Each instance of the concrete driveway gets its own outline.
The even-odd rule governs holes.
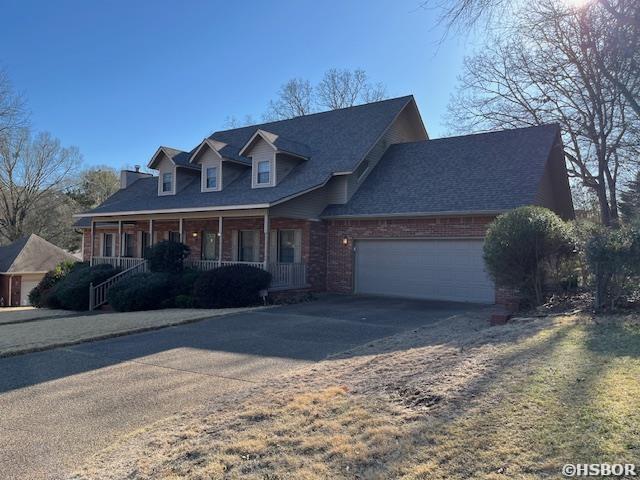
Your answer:
[[[322,359],[360,344],[480,307],[471,305],[363,297],[329,297],[316,302],[279,307],[261,311],[227,315],[191,324],[47,351],[0,359],[0,468],[3,477],[15,479],[60,478],[71,469],[78,467],[87,456],[110,445],[117,437],[178,412],[203,406],[230,392],[237,392],[293,368]]]

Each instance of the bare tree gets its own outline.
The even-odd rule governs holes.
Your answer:
[[[307,80],[298,78],[290,80],[281,87],[276,100],[270,102],[267,112],[262,118],[266,121],[281,120],[325,110],[332,110],[381,100],[387,97],[385,86],[381,83],[373,84],[369,82],[366,72],[360,69],[352,70],[329,69],[324,75],[321,81],[315,87]]]
[[[24,100],[21,95],[16,93],[9,79],[7,74],[4,70],[0,70],[0,142],[11,132],[18,128],[25,127],[27,123],[27,118]]]
[[[0,238],[6,241],[13,241],[27,233],[32,233],[28,228],[28,218],[33,214],[45,216],[51,211],[43,199],[51,198],[54,193],[60,192],[69,187],[73,175],[81,162],[81,156],[76,148],[63,148],[58,140],[47,133],[40,133],[33,139],[28,130],[24,128],[15,130],[0,143]]]
[[[120,189],[120,178],[118,172],[110,166],[97,166],[81,171],[75,183],[68,191],[68,195],[77,202],[81,209],[86,210],[96,207]]]
[[[514,37],[506,40],[497,38],[490,41],[483,52],[466,60],[458,91],[450,107],[450,123],[459,130],[519,127],[555,122],[561,124],[569,174],[580,179],[585,186],[593,190],[599,201],[601,222],[606,225],[618,222],[617,188],[619,176],[637,159],[637,122],[629,120],[631,108],[619,89],[602,75],[594,58],[596,54],[585,37],[599,33],[593,26],[598,24],[598,20],[590,17],[600,14],[599,8],[576,10],[565,9],[553,0],[541,2],[518,20],[524,25]]]
[[[290,80],[280,87],[277,100],[269,102],[268,112],[263,116],[266,121],[280,120],[308,114],[313,112],[313,88],[308,80],[298,78]]]
[[[360,103],[367,103],[384,99],[386,96],[385,88],[382,84],[372,85],[369,83],[367,75],[364,70],[358,69],[352,71],[348,70],[331,69],[326,72],[316,88],[317,103],[320,108],[325,108],[331,110],[354,106]]]
[[[257,122],[251,114],[246,114],[241,119],[235,116],[236,115],[227,116],[223,124],[223,128],[228,129],[234,129],[256,124]]]

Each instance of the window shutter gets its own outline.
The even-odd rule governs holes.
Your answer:
[[[279,248],[278,247],[278,230],[270,230],[269,247],[269,263],[279,263],[278,252]]]
[[[233,261],[237,261],[238,259],[238,230],[233,230],[232,233],[232,255],[231,257]]]
[[[99,257],[100,256],[104,256],[104,247],[103,249],[104,243],[104,233],[101,233],[97,235],[97,245],[95,245],[95,252],[97,252]]]
[[[253,259],[256,263],[260,261],[260,235],[261,231],[259,230],[254,230],[253,233]]]
[[[302,236],[302,232],[300,229],[296,229],[294,235],[294,262],[297,263],[301,263]]]

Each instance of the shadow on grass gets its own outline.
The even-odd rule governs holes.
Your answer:
[[[635,358],[640,357],[640,323],[628,321],[621,318],[616,321],[607,321],[603,323],[594,324],[589,327],[589,337],[587,341],[587,347],[592,351],[601,355],[612,356],[627,356]]]

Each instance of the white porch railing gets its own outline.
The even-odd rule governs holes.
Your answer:
[[[271,288],[304,288],[306,285],[306,265],[302,263],[273,263],[268,265],[268,270],[272,275]],[[264,268],[264,262],[217,261],[219,260],[195,260],[189,259],[185,261],[185,266],[200,270],[212,270],[219,267],[240,264],[252,266],[258,268]]]
[[[268,265],[268,270],[272,275],[271,288],[302,288],[306,287],[306,264],[302,263],[274,263]]]
[[[121,268],[125,270],[134,267],[146,261],[142,258],[132,257],[93,257],[91,261],[91,266],[102,264],[109,264],[116,268]]]
[[[122,280],[136,273],[146,272],[147,268],[147,264],[146,260],[142,259],[142,262],[136,264],[95,286],[91,282],[90,287],[89,309],[93,310],[107,302],[107,295],[110,288]]]

